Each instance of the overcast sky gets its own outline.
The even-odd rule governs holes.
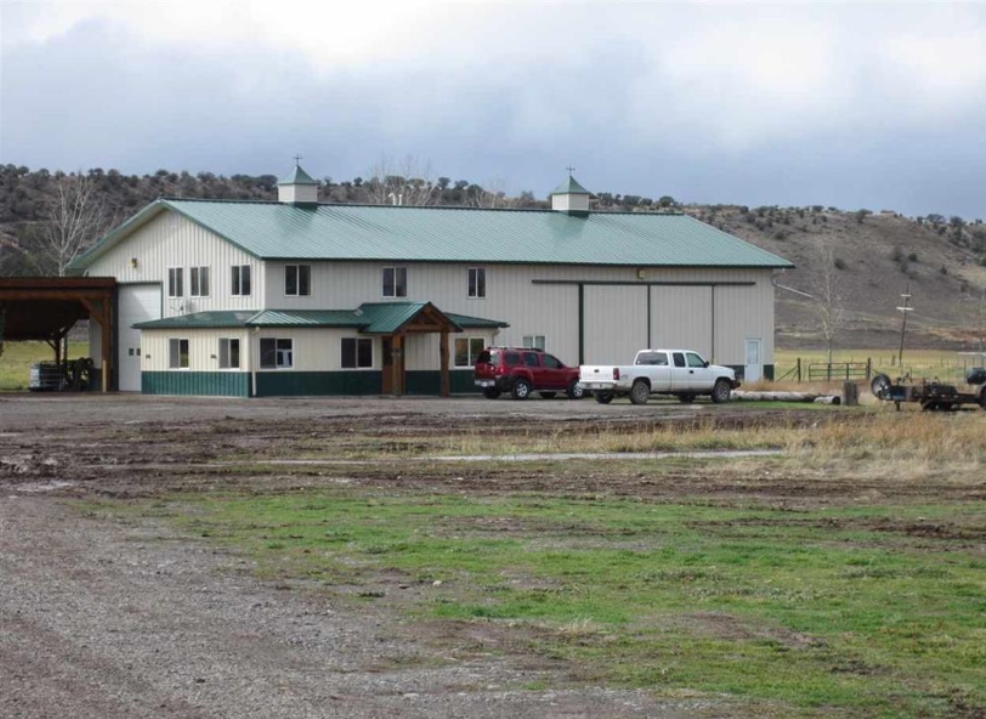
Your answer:
[[[98,167],[142,174],[160,169],[284,175],[298,151],[310,175],[343,180],[364,175],[382,155],[430,162],[435,174],[487,184],[498,177],[510,194],[529,189],[542,198],[564,178],[567,164],[588,189],[710,203],[805,205],[986,217],[986,5],[943,3],[645,3],[477,2],[471,3],[261,0],[136,2],[20,2],[2,0],[2,89],[0,162],[70,171]]]

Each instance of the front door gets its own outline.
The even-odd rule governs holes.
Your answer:
[[[753,339],[747,339],[745,344],[746,350],[746,356],[744,376],[744,381],[748,383],[759,381],[762,377],[763,366],[762,363],[762,340],[758,338]]]
[[[405,367],[403,353],[400,342],[395,348],[394,336],[381,337],[382,359],[382,379],[381,394],[388,394],[403,395],[405,391]]]

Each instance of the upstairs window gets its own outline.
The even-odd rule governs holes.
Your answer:
[[[168,268],[168,298],[179,298],[184,296],[183,285],[183,268],[179,267]]]
[[[247,296],[251,295],[251,265],[239,265],[232,267],[231,282],[231,295],[236,296]]]
[[[388,267],[383,269],[383,278],[382,297],[407,297],[407,269],[404,267]]]
[[[209,297],[210,289],[209,267],[192,267],[190,270],[190,288],[189,297]]]
[[[478,299],[486,297],[486,283],[485,268],[470,268],[468,271],[468,297]]]
[[[310,296],[311,292],[311,265],[285,265],[285,295],[290,296]]]

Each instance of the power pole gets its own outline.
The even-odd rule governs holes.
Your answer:
[[[909,306],[909,301],[912,296],[909,292],[909,283],[901,296],[904,301],[903,306],[899,306],[895,309],[902,313],[902,321],[900,345],[898,361],[898,368],[903,376],[903,371],[902,358],[903,354],[906,328],[907,316],[914,308]]]

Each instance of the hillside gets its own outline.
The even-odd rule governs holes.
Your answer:
[[[901,294],[909,287],[915,311],[909,315],[909,345],[916,346],[979,349],[986,325],[986,227],[979,219],[969,223],[936,215],[912,219],[889,213],[850,212],[818,206],[799,208],[681,205],[666,195],[656,201],[643,197],[602,192],[593,197],[596,211],[682,211],[794,262],[797,268],[777,275],[776,311],[777,341],[781,347],[815,347],[827,345],[821,323],[824,287],[828,280],[831,316],[844,315],[832,341],[836,347],[892,347],[899,343]],[[76,251],[159,196],[271,200],[276,199],[276,179],[273,175],[224,177],[205,172],[194,175],[160,170],[152,175],[127,176],[115,171],[92,170],[81,177],[10,165],[0,166],[0,276],[55,274]],[[350,203],[384,203],[399,195],[405,204],[490,207],[547,207],[529,191],[513,198],[468,181],[441,177],[433,181],[394,175],[338,182],[326,177],[321,181],[320,201]],[[89,220],[75,240],[63,225],[53,234],[55,210],[61,208],[62,225],[71,224],[71,200],[79,201],[81,185],[88,193],[85,198]]]

